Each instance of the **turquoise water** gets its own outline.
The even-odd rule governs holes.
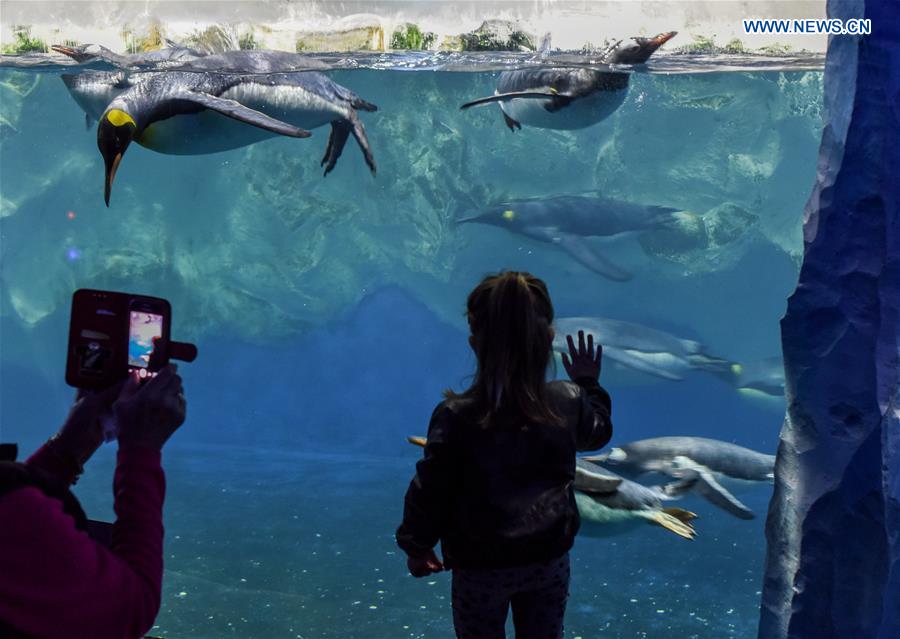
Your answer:
[[[169,637],[452,637],[448,575],[414,581],[392,540],[418,451],[404,442],[405,435],[422,434],[443,387],[461,388],[473,367],[462,316],[465,296],[483,274],[503,268],[530,270],[547,280],[559,316],[602,316],[636,322],[704,343],[706,353],[747,364],[780,353],[778,322],[797,277],[802,208],[812,184],[820,129],[822,74],[808,71],[634,73],[628,98],[611,118],[587,130],[564,132],[527,128],[511,134],[494,107],[460,112],[459,104],[494,91],[496,72],[331,71],[331,76],[380,108],[363,116],[379,171],[373,179],[352,139],[333,173],[323,180],[319,164],[328,136],[323,127],[304,140],[279,139],[212,156],[162,156],[132,144],[119,169],[109,210],[103,204],[103,165],[94,134],[53,69],[38,71],[0,70],[0,212],[0,423],[3,439],[30,451],[60,425],[73,392],[63,381],[69,302],[76,287],[103,288],[163,296],[174,305],[173,337],[198,343],[199,360],[181,367],[189,402],[189,419],[167,448],[166,580],[157,633]],[[700,514],[693,543],[649,525],[609,538],[578,539],[565,637],[755,637],[764,550],[763,521],[771,487],[756,485],[737,496],[758,514],[753,521],[739,521],[691,494],[678,504]],[[602,244],[606,254],[636,274],[627,284],[610,281],[586,269],[557,248],[493,227],[452,222],[464,210],[511,199],[595,191],[619,199],[670,206],[702,216],[708,233],[702,245],[662,234]],[[614,398],[614,444],[663,435],[701,435],[773,453],[784,412],[783,398],[753,396],[711,375],[692,371],[679,383],[633,371],[607,360],[602,379]],[[113,447],[101,449],[76,488],[90,516],[110,518]]]

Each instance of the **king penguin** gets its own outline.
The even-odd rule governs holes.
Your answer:
[[[207,54],[202,52],[167,41],[167,48],[132,54],[119,54],[101,45],[95,44],[71,45],[52,45],[51,50],[66,55],[81,64],[87,64],[99,60],[120,68],[133,68],[156,69],[179,64],[202,57]]]
[[[132,141],[157,152],[180,155],[208,154],[241,147],[278,135],[308,138],[310,130],[330,123],[331,133],[322,162],[326,175],[333,169],[350,135],[354,136],[373,175],[376,168],[365,130],[356,110],[377,111],[376,107],[319,72],[293,72],[268,75],[231,73],[165,71],[129,74],[92,74],[83,82],[76,75],[63,78],[76,101],[90,116],[95,115],[98,103],[106,96],[111,99],[98,117],[98,145],[106,165],[105,200],[108,206],[112,183],[124,153]]]
[[[515,70],[501,73],[495,95],[475,100],[462,105],[461,109],[498,102],[506,124],[511,131],[521,129],[522,123],[541,128],[573,130],[589,127],[608,117],[624,102],[629,84],[630,73],[600,70],[583,67],[554,67],[548,68]],[[642,64],[656,51],[678,33],[673,31],[660,34],[652,38],[635,37],[613,43],[600,57],[603,64]]]

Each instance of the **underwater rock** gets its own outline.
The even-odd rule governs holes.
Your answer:
[[[875,28],[869,37],[830,37],[825,80],[826,124],[820,148],[819,175],[804,214],[805,253],[798,286],[791,298],[782,325],[788,409],[781,435],[776,465],[776,485],[766,527],[768,547],[759,631],[760,639],[817,639],[821,638],[892,639],[900,636],[900,341],[900,182],[900,147],[895,143],[900,125],[896,88],[900,85],[900,6],[878,0],[828,1],[830,18],[870,18]]]
[[[467,51],[536,51],[536,39],[534,35],[525,31],[519,23],[505,20],[485,20],[477,30],[459,36],[462,50]]]
[[[4,142],[19,132],[19,122],[22,112],[24,101],[36,88],[42,76],[23,72],[8,72],[3,75],[3,79],[0,83],[0,105],[2,105],[2,113],[0,113],[0,149]]]
[[[734,203],[725,202],[709,210],[701,216],[688,214],[680,217],[677,227],[646,234],[638,239],[645,252],[654,257],[660,257],[683,266],[686,272],[695,273],[721,269],[736,262],[744,252],[735,247],[740,242],[748,239],[758,224],[758,217]]]

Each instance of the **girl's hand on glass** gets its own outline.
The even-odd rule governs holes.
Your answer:
[[[568,354],[562,353],[562,361],[569,378],[573,381],[583,378],[599,379],[601,368],[602,345],[598,343],[595,351],[593,335],[589,333],[586,346],[584,331],[578,330],[578,348],[576,349],[572,335],[566,337],[569,350]]]

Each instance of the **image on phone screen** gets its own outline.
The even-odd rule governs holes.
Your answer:
[[[128,363],[131,368],[147,369],[154,346],[154,339],[163,336],[163,315],[141,311],[131,311],[130,318],[128,353]]]

